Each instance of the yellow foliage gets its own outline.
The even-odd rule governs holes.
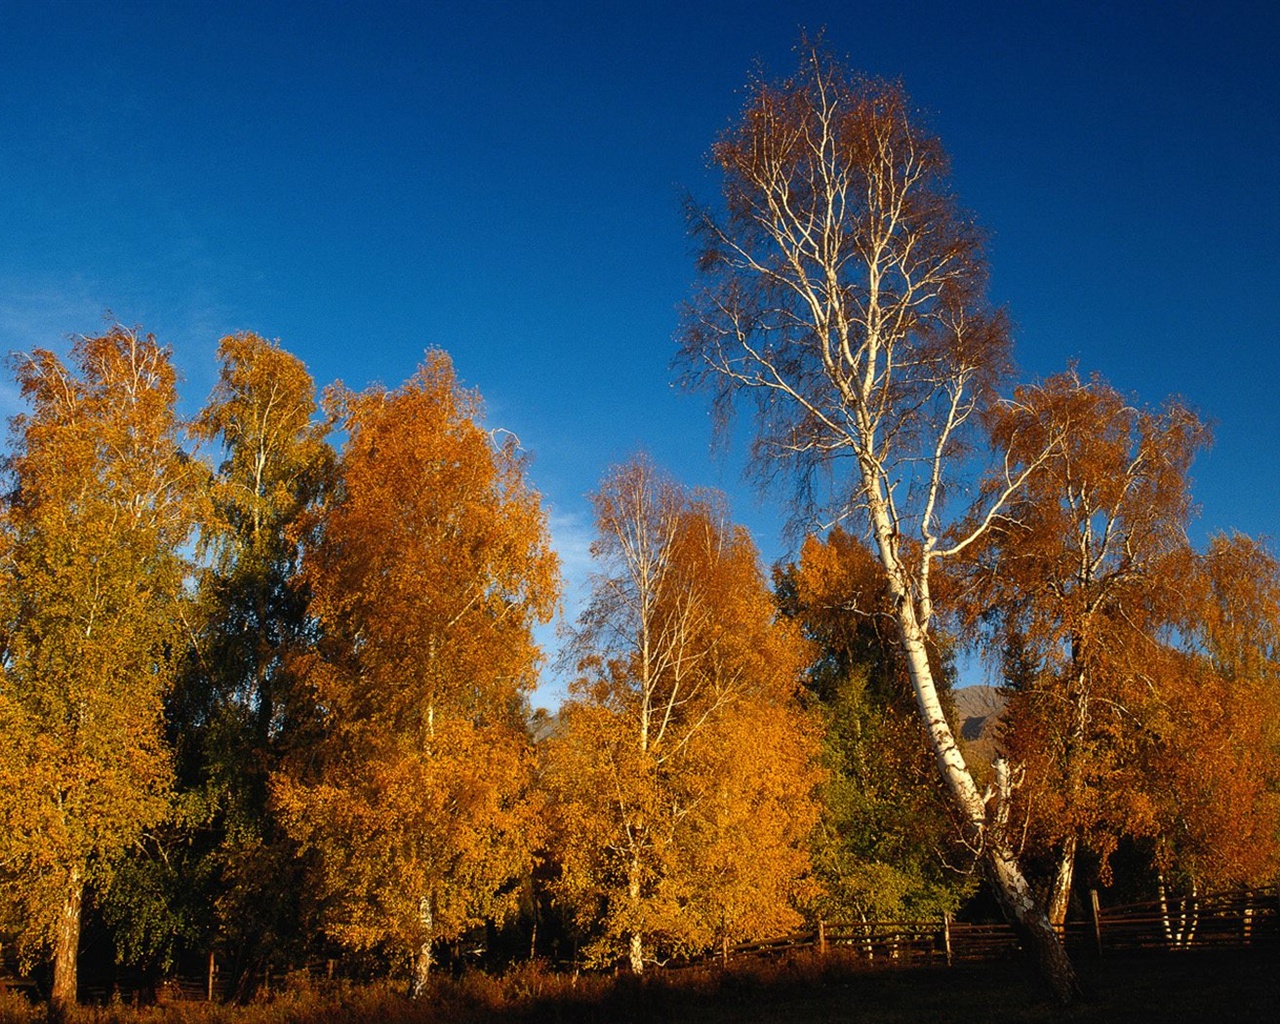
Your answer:
[[[545,744],[545,779],[552,801],[554,855],[561,869],[556,897],[595,940],[589,954],[605,962],[626,951],[636,971],[660,949],[672,954],[782,930],[798,922],[795,906],[807,887],[807,838],[817,816],[812,792],[818,781],[816,732],[793,700],[807,649],[793,626],[778,619],[747,533],[728,524],[715,497],[690,497],[641,459],[616,470],[596,498],[600,538],[592,550],[607,563],[575,641],[584,673],[562,711],[558,730]]]
[[[15,419],[9,491],[2,506],[5,672],[0,688],[0,884],[30,952],[56,939],[73,984],[80,890],[85,881],[101,877],[112,857],[165,814],[171,767],[162,732],[162,699],[171,681],[171,657],[179,638],[186,566],[179,554],[191,531],[201,469],[178,448],[173,365],[153,338],[117,326],[101,337],[79,339],[69,368],[48,350],[14,360],[16,377],[33,411]]]
[[[540,655],[530,633],[533,622],[549,618],[558,596],[558,565],[547,545],[545,514],[524,480],[523,465],[513,445],[498,446],[478,424],[479,398],[458,387],[448,357],[436,351],[401,389],[352,394],[337,387],[327,397],[348,433],[338,490],[323,510],[302,568],[321,635],[317,650],[299,668],[314,694],[325,737],[316,750],[301,752],[275,780],[276,800],[295,839],[318,853],[330,933],[352,947],[387,945],[417,960],[424,973],[432,943],[512,910],[509,882],[527,871],[538,834],[523,713]]]

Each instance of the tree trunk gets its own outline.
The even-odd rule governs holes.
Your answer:
[[[638,915],[640,899],[640,867],[639,858],[633,854],[629,873],[628,886],[632,915]],[[629,959],[632,972],[637,975],[641,975],[644,969],[643,954],[643,943],[642,934],[637,930],[633,930],[629,936]]]
[[[425,937],[419,946],[414,957],[409,989],[409,997],[416,1000],[425,992],[433,962],[433,918],[430,898],[426,896],[420,898],[419,910],[420,922],[423,926]]]
[[[1059,858],[1049,898],[1048,912],[1050,921],[1055,928],[1061,929],[1065,924],[1073,881],[1074,869],[1078,845],[1078,836],[1074,833],[1065,839]]]
[[[908,586],[908,571],[902,560],[896,532],[883,501],[871,501],[871,521],[896,608],[900,637],[918,706],[939,770],[963,819],[966,842],[982,852],[985,874],[1007,919],[1036,958],[1044,980],[1060,1004],[1069,1004],[1078,992],[1078,982],[1070,962],[1043,906],[1035,899],[1004,833],[1004,820],[1008,812],[1008,791],[997,795],[992,809],[973,779],[944,714],[928,658],[925,630],[920,623],[929,621],[927,575],[922,571],[914,587]],[[918,618],[913,589],[920,593],[923,610]]]
[[[1011,851],[988,848],[984,863],[985,873],[1006,917],[1025,946],[1035,957],[1042,976],[1058,1001],[1064,1005],[1070,1003],[1079,993],[1078,979],[1059,935],[1053,927],[1046,912],[1032,893]]]
[[[62,1018],[75,1007],[77,999],[78,975],[78,954],[81,923],[81,912],[84,883],[81,869],[75,866],[69,875],[67,896],[59,915],[54,938],[54,971],[51,1000],[55,1016]]]

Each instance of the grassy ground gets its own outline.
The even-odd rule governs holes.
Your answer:
[[[576,980],[525,966],[499,979],[479,974],[437,981],[428,999],[412,1004],[388,986],[300,987],[246,1008],[187,1002],[135,1010],[127,1007],[84,1008],[76,1017],[87,1024],[438,1024],[681,1024],[688,1021],[703,1024],[950,1022],[958,1024],[1017,1024],[1021,1022],[1204,1021],[1266,1021],[1280,1018],[1280,950],[1267,948],[1248,951],[1130,956],[1078,962],[1086,997],[1067,1009],[1050,1004],[1029,966],[1020,962],[930,968],[874,969],[833,956],[797,958],[780,962],[653,974],[641,981],[625,976],[583,976]],[[0,1024],[33,1024],[46,1020],[43,1009],[29,1007],[21,997],[0,993]]]

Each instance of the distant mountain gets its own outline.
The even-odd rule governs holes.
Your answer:
[[[985,685],[975,685],[954,689],[952,693],[959,727],[959,737],[962,748],[968,758],[987,765],[999,750],[997,740],[1000,718],[1006,703],[1005,695],[999,687]]]

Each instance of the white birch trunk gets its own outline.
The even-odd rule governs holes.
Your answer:
[[[1003,829],[990,819],[987,804],[969,770],[945,717],[927,654],[926,637],[919,621],[895,531],[874,476],[869,482],[871,519],[879,552],[889,580],[890,595],[896,608],[900,636],[917,702],[939,770],[963,818],[966,842],[981,853],[984,872],[1002,909],[1024,944],[1033,952],[1056,997],[1064,1004],[1072,1001],[1079,988],[1073,968],[1042,904],[1035,898]],[[927,603],[927,569],[915,580]],[[1007,809],[1008,792],[997,795],[996,816]]]
[[[630,968],[634,974],[641,975],[644,969],[643,948],[643,938],[641,933],[633,928],[629,936],[628,947]],[[633,855],[630,867],[628,881],[628,892],[633,913],[638,912],[640,901],[640,865],[638,856]]]
[[[1078,836],[1073,833],[1065,839],[1059,856],[1050,894],[1048,910],[1050,920],[1054,927],[1060,929],[1064,926],[1068,910],[1074,875],[1074,869],[1078,847]]]
[[[417,999],[425,992],[429,979],[433,961],[434,924],[430,897],[422,896],[419,903],[419,919],[423,929],[424,937],[414,957],[409,992],[410,998]]]

